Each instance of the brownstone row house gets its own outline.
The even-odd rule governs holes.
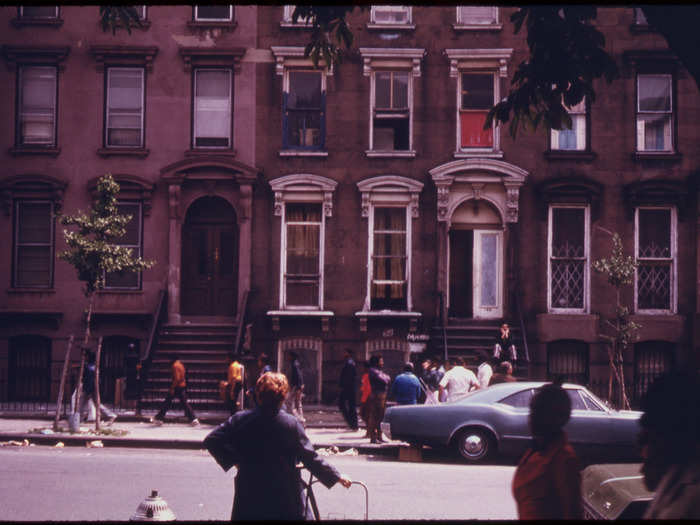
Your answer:
[[[597,20],[622,74],[613,84],[596,83],[597,98],[570,109],[573,128],[522,133],[514,141],[504,129],[482,130],[485,112],[505,95],[517,64],[527,56],[525,36],[512,34],[511,7],[465,6],[376,6],[350,15],[356,45],[339,66],[314,68],[303,52],[310,35],[307,25],[291,21],[292,6],[155,6],[138,6],[145,28],[114,33],[101,31],[97,6],[32,6],[0,8],[3,67],[0,71],[1,147],[0,288],[0,401],[55,400],[68,335],[82,333],[84,301],[73,269],[55,257],[65,244],[55,214],[88,207],[98,177],[110,171],[121,185],[120,207],[134,217],[122,242],[157,265],[141,274],[109,275],[97,301],[93,337],[103,336],[106,398],[110,401],[126,348],[132,342],[151,366],[148,394],[157,399],[167,383],[167,358],[178,355],[190,366],[192,395],[203,403],[215,397],[214,383],[224,376],[227,354],[243,351],[254,374],[253,357],[264,350],[283,371],[290,350],[300,355],[309,399],[333,402],[344,348],[352,348],[360,359],[381,351],[391,372],[420,352],[463,355],[476,364],[488,354],[499,322],[510,321],[519,339],[519,373],[539,379],[559,374],[602,391],[608,382],[607,353],[599,335],[603,318],[613,313],[614,292],[591,264],[611,251],[611,232],[618,232],[639,263],[633,285],[622,296],[643,328],[625,356],[633,398],[637,399],[652,377],[675,363],[696,366],[699,285],[697,184],[700,96],[696,84],[634,8],[601,8]]]

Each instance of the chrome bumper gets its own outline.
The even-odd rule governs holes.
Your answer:
[[[380,425],[380,429],[383,434],[390,440],[393,439],[391,433],[391,427],[390,423],[386,422],[381,422]]]

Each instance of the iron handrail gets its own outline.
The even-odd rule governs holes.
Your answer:
[[[141,362],[150,361],[151,353],[158,327],[160,322],[166,295],[166,289],[160,290],[158,302],[153,319],[145,354],[140,360]]]
[[[142,405],[144,388],[147,381],[152,357],[153,346],[155,345],[157,331],[161,323],[161,319],[163,315],[163,310],[166,303],[167,289],[161,289],[159,295],[157,306],[154,313],[153,320],[145,353],[139,360],[138,385],[138,393],[136,414],[140,415],[142,411]]]
[[[525,328],[523,314],[520,301],[520,291],[519,286],[516,290],[515,297],[516,307],[518,314],[520,330],[522,335],[523,346],[525,353],[525,359],[528,364],[530,362],[529,349],[528,350],[527,336]]]
[[[440,303],[440,318],[442,327],[443,345],[443,352],[444,362],[446,363],[448,359],[447,333],[446,328],[447,320],[445,299],[444,292],[440,291],[439,293]]]
[[[247,309],[248,298],[250,292],[249,290],[245,290],[242,297],[237,314],[237,332],[233,350],[233,355],[238,355],[240,351],[241,340],[244,328],[245,320],[245,313]]]

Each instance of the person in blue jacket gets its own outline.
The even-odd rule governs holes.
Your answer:
[[[316,453],[299,420],[281,409],[289,389],[286,377],[281,373],[267,372],[258,379],[255,386],[255,393],[258,404],[256,408],[237,412],[216,428],[204,439],[203,445],[225,472],[235,465],[237,469],[231,520],[300,520],[313,518],[309,509],[304,503],[301,473],[296,464],[300,462],[329,489],[339,481],[347,489],[353,482]]]
[[[392,385],[391,394],[398,403],[403,405],[410,404],[416,404],[420,393],[420,383],[414,372],[414,366],[410,361],[404,365],[403,372],[396,377]]]

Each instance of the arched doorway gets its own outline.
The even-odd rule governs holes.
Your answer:
[[[504,262],[504,248],[503,225],[499,211],[485,199],[469,199],[460,204],[453,212],[450,225],[448,250],[449,278],[448,312],[450,317],[467,318],[499,318],[503,316]]]
[[[235,210],[224,198],[208,196],[197,199],[188,209],[182,231],[181,314],[203,316],[236,316],[238,243],[238,231]]]

